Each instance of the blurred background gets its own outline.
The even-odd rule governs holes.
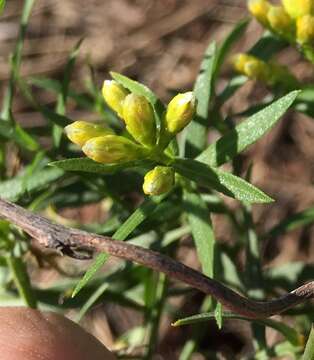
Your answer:
[[[88,0],[37,0],[35,4],[28,27],[20,75],[29,79],[40,76],[60,81],[70,52],[79,40],[83,40],[72,78],[71,87],[78,92],[87,92],[91,73],[100,89],[103,80],[109,78],[109,70],[118,71],[147,85],[165,102],[178,90],[190,90],[197,75],[203,54],[209,42],[213,40],[220,42],[237,22],[248,15],[245,0]],[[242,156],[245,164],[255,163],[251,181],[277,200],[273,205],[254,208],[254,219],[259,230],[265,232],[287,216],[313,206],[314,202],[313,178],[314,174],[314,120],[293,111],[287,114],[282,122]],[[294,261],[303,261],[308,264],[314,262],[314,227],[307,226],[273,238],[268,238],[262,243],[264,269]],[[141,322],[141,317],[137,312],[110,302],[94,308],[84,320],[84,325],[109,347],[114,346],[117,337]],[[235,321],[228,321],[220,333],[214,322],[205,324],[206,334],[201,342],[201,347],[215,349],[225,358],[233,359],[248,351],[252,345],[249,325]],[[3,14],[0,19],[0,100],[3,96],[9,79],[9,55],[15,46],[23,0],[8,0]],[[175,359],[185,341],[193,331],[193,327],[175,328],[170,327],[172,319],[166,316],[161,321],[160,339],[155,359]],[[223,107],[224,115],[237,114],[265,98],[268,90],[262,85],[249,80]],[[313,66],[306,62],[295,49],[290,47],[278,55],[278,61],[287,65],[297,78],[304,83],[313,81]],[[45,121],[40,113],[35,110],[19,90],[14,99],[13,109],[16,120],[25,128],[39,127]],[[105,216],[103,208],[98,204],[89,204],[78,208],[62,208],[62,216],[70,221],[92,222]],[[257,22],[252,20],[245,34],[236,45],[234,51],[247,51],[264,31]],[[203,296],[195,292],[191,296],[172,300],[183,316],[196,313]],[[214,224],[217,241],[223,244],[233,241],[232,229],[224,216],[214,215]],[[67,107],[67,116],[72,119],[97,119],[97,114],[79,107],[76,102],[69,100]],[[192,267],[198,267],[194,250],[187,237],[183,241],[178,257]],[[53,93],[34,86],[32,91],[39,102],[48,106],[54,106],[57,96]],[[227,62],[218,83],[218,88],[222,89],[234,71]],[[14,175],[20,167],[16,149],[12,148],[9,172]],[[52,270],[35,274],[36,281],[53,281],[57,276]],[[268,330],[270,341],[276,341],[277,333]],[[193,359],[205,359],[202,355],[194,354]],[[236,208],[237,204],[230,200],[229,207]],[[49,143],[49,139],[41,138],[42,143]]]

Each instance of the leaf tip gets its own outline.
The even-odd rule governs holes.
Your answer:
[[[172,323],[171,324],[172,327],[176,327],[180,326],[180,320],[178,320]]]

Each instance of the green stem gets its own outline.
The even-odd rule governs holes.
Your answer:
[[[167,278],[164,274],[160,273],[158,276],[156,293],[155,298],[154,305],[151,309],[150,319],[149,323],[147,327],[147,331],[149,338],[147,352],[142,360],[148,360],[152,359],[152,357],[155,351],[158,340],[158,331],[160,322],[160,318],[162,313],[164,303],[168,287],[168,283]]]
[[[150,153],[149,157],[150,159],[167,166],[171,165],[174,161],[174,159],[167,155],[162,151],[160,149],[156,148]]]

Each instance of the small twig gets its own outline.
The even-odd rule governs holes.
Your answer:
[[[253,319],[264,318],[280,313],[309,299],[314,298],[314,280],[277,299],[263,302],[253,301],[238,294],[221,283],[204,275],[197,271],[160,253],[124,242],[115,240],[111,238],[98,235],[52,223],[44,217],[32,213],[12,203],[0,199],[0,216],[20,227],[31,236],[37,240],[42,246],[60,251],[73,256],[80,250],[90,251],[105,252],[113,256],[138,263],[159,272],[163,272],[170,277],[181,281],[215,298],[231,311]]]

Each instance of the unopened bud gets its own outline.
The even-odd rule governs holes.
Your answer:
[[[304,15],[306,16],[299,17],[297,20],[297,41],[301,44],[313,44],[314,42],[314,16],[308,15]]]
[[[104,125],[96,124],[84,121],[76,121],[71,124],[65,127],[65,132],[68,138],[74,143],[82,147],[86,142],[92,138],[102,136],[113,134],[112,130]]]
[[[253,57],[247,54],[243,53],[239,53],[235,55],[234,55],[232,59],[232,63],[235,70],[240,73],[245,74],[245,66],[247,63],[248,62],[253,59]]]
[[[233,62],[234,67],[236,71],[252,79],[259,80],[266,82],[269,77],[269,68],[268,64],[261,60],[251,55],[245,54],[239,54],[234,57]]]
[[[195,96],[194,98],[193,92],[182,93],[177,95],[172,99],[168,105],[165,117],[165,126],[166,130],[169,134],[174,135],[181,131],[185,127],[188,125],[195,115],[196,105]]]
[[[264,0],[249,0],[248,3],[248,8],[250,12],[259,22],[265,26],[269,26],[268,22],[267,15],[271,5],[268,1]]]
[[[288,36],[293,34],[293,24],[292,19],[288,14],[283,7],[279,6],[271,6],[267,14],[267,18],[272,29],[276,32],[285,35],[283,36]]]
[[[109,135],[93,138],[86,142],[82,149],[86,156],[97,162],[108,164],[114,163],[118,163],[131,161],[145,157],[145,149],[139,146],[130,140],[124,137],[115,135]]]
[[[123,105],[123,117],[126,124],[126,128],[136,141],[146,146],[151,147],[156,144],[156,127],[154,113],[151,105],[144,96],[133,94],[129,94],[125,99]]]
[[[251,79],[267,82],[267,81],[269,77],[269,69],[268,65],[264,62],[258,59],[248,61],[245,65],[244,70],[245,75],[246,75]]]
[[[102,89],[102,93],[105,100],[108,105],[122,118],[123,116],[123,103],[126,97],[129,93],[127,89],[126,89],[116,81],[114,80],[105,80]]]
[[[144,193],[148,195],[160,195],[167,192],[171,190],[174,184],[175,178],[175,172],[171,167],[157,166],[155,168],[147,173],[144,178],[143,189]]]
[[[313,14],[314,10],[314,1],[312,0],[282,0],[282,3],[286,11],[291,17],[295,19],[301,16]]]

